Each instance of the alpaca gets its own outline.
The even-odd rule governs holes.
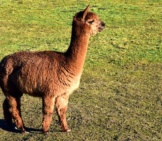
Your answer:
[[[56,111],[58,115],[62,131],[66,132],[70,132],[66,119],[66,113],[68,105],[68,100],[70,95],[74,90],[78,88],[82,72],[87,50],[89,40],[90,36],[94,35],[98,32],[102,31],[105,27],[105,23],[100,20],[98,16],[94,13],[89,11],[89,6],[87,6],[86,9],[75,14],[73,18],[72,27],[72,32],[71,41],[69,47],[66,52],[62,53],[53,51],[21,52],[17,52],[13,54],[7,56],[3,58],[0,64],[0,86],[5,96],[5,99],[3,103],[3,112],[5,120],[10,128],[12,128],[12,119],[13,119],[17,129],[20,129],[24,134],[26,131],[21,115],[21,109],[20,111],[21,104],[20,100],[24,92],[25,93],[31,95],[29,96],[40,97],[42,100],[42,111],[43,115],[42,124],[42,133],[48,133],[52,119],[53,112],[55,107]]]

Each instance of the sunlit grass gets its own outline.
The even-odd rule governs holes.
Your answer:
[[[91,38],[90,41],[80,87],[71,97],[69,103],[68,118],[68,122],[73,131],[70,133],[61,133],[59,125],[57,123],[57,117],[54,113],[53,121],[51,127],[51,131],[46,137],[38,131],[33,131],[29,134],[24,135],[16,133],[9,132],[5,130],[2,111],[0,114],[0,130],[1,136],[0,140],[4,141],[30,140],[54,140],[99,141],[106,140],[111,141],[115,140],[122,141],[158,141],[162,140],[162,63],[162,2],[155,0],[143,1],[137,0],[126,1],[120,0],[111,1],[99,0],[89,1],[85,0],[79,1],[72,0],[68,1],[50,0],[45,1],[41,0],[18,0],[14,1],[10,0],[2,0],[0,4],[0,57],[2,59],[6,55],[19,51],[55,50],[60,51],[64,51],[68,48],[70,40],[72,18],[75,13],[83,9],[89,4],[91,5],[91,10],[99,15],[99,16],[106,24],[106,29],[102,32]],[[41,129],[41,122],[42,118],[41,111],[41,100],[33,97],[25,96],[22,99],[22,103],[23,118],[26,126],[35,129]],[[0,103],[5,99],[1,91]],[[0,107],[2,110],[2,103]]]

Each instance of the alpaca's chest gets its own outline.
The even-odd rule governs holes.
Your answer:
[[[79,87],[80,81],[80,76],[76,77],[71,81],[71,82],[68,88],[67,89],[67,94],[69,94],[69,95],[73,93],[73,91],[74,91]]]

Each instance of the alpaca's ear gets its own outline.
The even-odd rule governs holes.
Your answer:
[[[89,4],[83,12],[83,15],[82,20],[85,20],[85,18],[90,8],[90,6]]]

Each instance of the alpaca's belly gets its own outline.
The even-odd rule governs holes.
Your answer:
[[[47,81],[40,76],[38,79],[38,77],[34,79],[33,77],[27,77],[26,79],[22,79],[25,77],[21,77],[19,76],[16,80],[17,87],[21,92],[26,93],[33,96],[41,96],[41,94],[46,93],[51,93],[53,95],[59,95],[65,93],[68,95],[72,94],[74,90],[75,90],[79,87],[80,81],[80,76],[74,77],[75,78],[61,79],[57,79],[49,78],[47,79],[52,81]]]

